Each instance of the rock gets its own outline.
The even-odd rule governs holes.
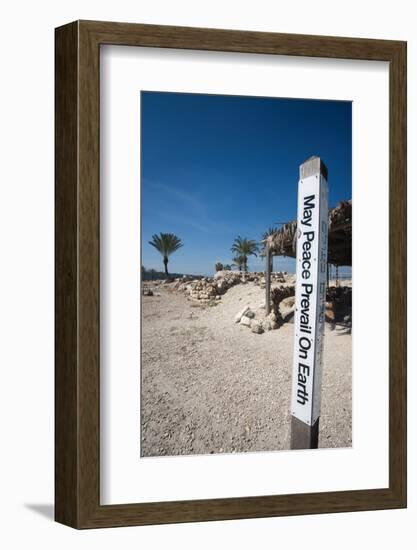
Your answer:
[[[266,317],[273,322],[276,322],[277,321],[277,317],[275,313],[276,312],[272,312]]]
[[[144,291],[142,292],[144,296],[152,296],[154,295],[153,291],[149,289],[144,289],[146,290],[142,290]]]
[[[335,320],[335,315],[334,306],[333,302],[326,302],[325,307],[325,320],[329,322],[334,322]]]
[[[280,302],[279,307],[279,312],[282,318],[283,322],[288,322],[290,318],[294,317],[295,307],[295,299],[294,295],[284,299]]]
[[[271,330],[271,326],[272,322],[267,318],[266,318],[262,320],[261,323],[264,330],[267,331]]]
[[[273,320],[268,317],[262,321],[262,326],[265,331],[267,331],[274,330],[278,328],[278,323],[274,320]]]
[[[281,313],[279,311],[280,304],[287,298],[295,296],[295,286],[285,286],[281,285],[272,289],[271,294],[271,298],[273,305],[275,313],[276,311],[281,317]]]
[[[246,312],[250,309],[248,305],[246,305],[235,317],[234,321],[236,322],[234,323],[238,323],[240,322],[242,317],[246,314]]]
[[[209,286],[206,292],[207,296],[216,296],[217,293],[215,287],[211,286]]]
[[[257,334],[260,334],[264,332],[264,329],[261,323],[257,321],[253,321],[251,325],[251,331]]]
[[[225,279],[220,279],[217,283],[216,287],[219,293],[222,293],[227,290],[229,285]]]
[[[245,326],[251,327],[251,319],[245,315],[244,314],[241,318],[240,323],[241,324]]]
[[[255,317],[255,313],[250,309],[248,309],[245,314],[245,316],[251,319],[253,319]]]

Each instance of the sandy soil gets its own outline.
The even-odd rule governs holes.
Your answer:
[[[294,324],[288,323],[277,329],[260,335],[252,333],[249,329],[233,322],[235,315],[247,304],[259,311],[265,292],[252,283],[232,287],[214,307],[203,307],[189,301],[182,294],[170,292],[162,287],[158,290],[159,296],[143,297],[142,313],[141,430],[141,456],[220,453],[288,449],[290,442],[290,403],[293,333]],[[325,338],[319,447],[351,447],[351,335],[339,326],[333,332],[326,326]]]

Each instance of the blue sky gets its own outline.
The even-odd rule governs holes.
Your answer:
[[[215,262],[232,263],[231,245],[237,235],[260,241],[263,232],[276,223],[296,219],[298,171],[300,164],[312,155],[320,156],[329,169],[329,205],[334,206],[341,200],[351,198],[351,102],[346,102],[151,92],[141,92],[141,132],[142,254],[142,266],[163,270],[161,255],[148,243],[154,233],[176,233],[185,245],[170,257],[169,268],[171,272],[212,275]],[[274,268],[294,272],[294,259],[278,257],[274,261]],[[260,258],[249,257],[249,270],[263,270],[263,263]]]

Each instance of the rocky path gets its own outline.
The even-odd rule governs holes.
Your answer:
[[[213,307],[192,304],[181,294],[162,289],[159,296],[143,296],[142,317],[141,428],[141,456],[243,452],[248,451],[270,451],[289,448],[291,368],[293,337],[293,324],[287,324],[278,329],[259,335],[238,324],[233,323],[234,316],[247,303],[255,309],[263,301],[263,292],[257,285],[236,285]],[[321,426],[319,446],[324,447],[351,446],[351,335],[326,329]]]

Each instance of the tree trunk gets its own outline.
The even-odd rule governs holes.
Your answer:
[[[248,271],[248,264],[247,257],[245,257],[244,260],[244,268],[246,274]]]
[[[266,261],[265,284],[265,309],[266,315],[270,315],[270,305],[271,297],[270,293],[271,273],[271,259],[272,255],[269,245],[266,250]]]
[[[165,269],[165,273],[167,277],[168,278],[169,278],[168,265],[168,257],[164,257],[163,261]]]

